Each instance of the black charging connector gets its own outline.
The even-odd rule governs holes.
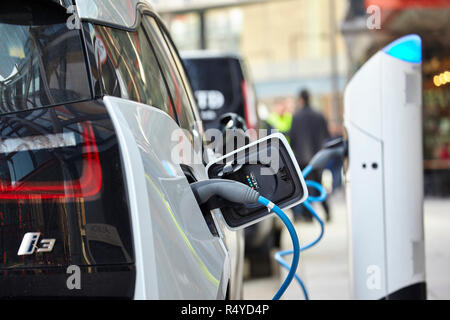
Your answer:
[[[348,145],[347,141],[343,138],[339,138],[330,141],[324,145],[323,149],[318,152],[311,160],[308,165],[313,169],[323,169],[331,159],[336,158],[345,158],[348,154]]]

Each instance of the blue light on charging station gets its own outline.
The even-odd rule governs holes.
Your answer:
[[[382,51],[396,58],[407,62],[414,63],[422,63],[422,43],[421,38],[417,35],[414,34],[412,35],[405,36],[393,42],[384,48]]]

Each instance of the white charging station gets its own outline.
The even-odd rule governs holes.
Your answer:
[[[344,119],[349,141],[349,166],[347,172],[347,202],[349,209],[350,234],[349,247],[352,292],[355,299],[426,299],[424,234],[423,223],[423,180],[422,113],[421,38],[416,35],[408,35],[397,40],[375,54],[354,76],[346,88]]]

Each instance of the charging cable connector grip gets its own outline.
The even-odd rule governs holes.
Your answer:
[[[233,203],[246,204],[253,204],[258,202],[259,194],[258,192],[241,183],[232,180],[222,179],[212,179],[208,180],[196,182],[190,185],[193,192],[199,205],[202,205],[208,202],[212,198],[216,196]]]

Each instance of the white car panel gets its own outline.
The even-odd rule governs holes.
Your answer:
[[[180,128],[169,116],[156,108],[123,99],[112,97],[105,97],[104,102],[113,120],[119,139],[119,143],[125,155],[123,159],[128,176],[133,177],[127,181],[133,219],[134,239],[136,244],[137,284],[135,298],[182,299],[215,299],[225,296],[228,277],[223,277],[224,273],[229,274],[229,256],[221,238],[212,235],[205,221],[189,185],[179,164],[172,161],[172,151],[178,142],[171,139],[171,133]],[[151,290],[157,290],[156,296]],[[157,284],[152,283],[156,278]]]

